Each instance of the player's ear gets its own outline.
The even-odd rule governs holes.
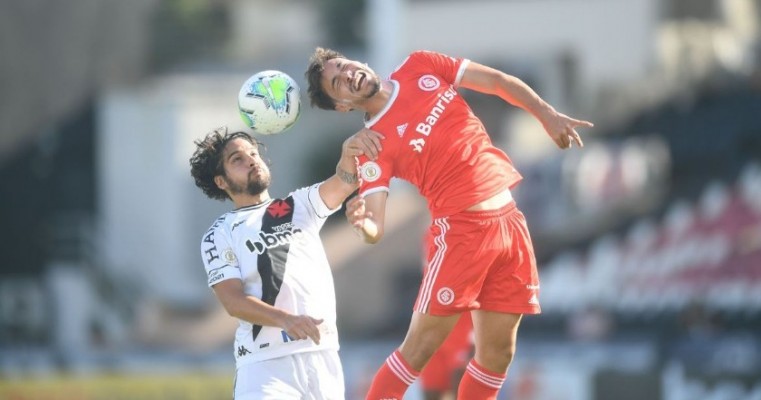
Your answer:
[[[217,175],[214,177],[214,181],[217,187],[222,190],[227,190],[228,186],[226,181],[222,175]]]

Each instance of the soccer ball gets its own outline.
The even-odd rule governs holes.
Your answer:
[[[267,70],[256,73],[245,81],[240,90],[238,97],[238,106],[241,117],[245,124],[258,134],[267,135],[277,134],[289,129],[297,120],[300,113],[300,91],[296,82],[288,74],[275,70]]]

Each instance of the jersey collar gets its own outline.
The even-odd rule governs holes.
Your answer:
[[[369,119],[365,119],[365,127],[370,128],[381,119],[394,103],[397,96],[399,92],[399,83],[395,80],[390,80],[392,87],[392,92],[389,99],[380,112],[376,114],[373,118]]]
[[[232,210],[232,212],[236,212],[247,211],[261,208],[266,206],[274,200],[271,198],[261,203],[256,204],[242,207]]]

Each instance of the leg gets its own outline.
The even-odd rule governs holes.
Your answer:
[[[513,358],[516,348],[517,334],[522,315],[485,311],[473,311],[476,350],[475,359],[479,365],[492,371],[502,373],[506,372]]]
[[[341,400],[346,398],[345,391],[345,385],[342,365],[337,351],[333,350],[324,350],[320,351],[302,353],[299,355],[302,360],[306,370],[308,390],[305,397],[306,398],[317,400]]]
[[[418,371],[422,370],[429,360],[444,341],[452,330],[460,317],[459,314],[448,316],[435,316],[414,312],[410,326],[406,337],[399,350],[405,360],[409,363],[411,367]]]
[[[505,379],[507,371],[515,353],[518,328],[522,315],[478,310],[473,312],[473,320],[475,335],[476,355],[468,366],[459,387],[458,398],[472,398],[495,399]]]
[[[366,400],[389,399],[396,399],[401,400],[409,385],[413,383],[420,371],[425,365],[450,332],[459,318],[459,314],[448,316],[435,316],[414,312],[408,333],[400,348],[389,356],[376,374],[367,395]]]
[[[476,355],[467,367],[458,391],[459,398],[495,399],[505,379],[507,371],[515,353],[518,328],[523,314],[537,314],[541,312],[538,298],[539,292],[539,281],[533,248],[525,219],[522,213],[512,204],[504,209],[504,213],[499,222],[502,231],[496,236],[502,244],[503,252],[501,259],[491,267],[478,296],[481,306],[481,310],[473,312],[476,348]]]
[[[295,356],[292,355],[245,365],[237,369],[234,388],[234,400],[295,400],[302,399],[305,393],[305,388],[302,384],[306,377],[299,372],[298,363]]]
[[[435,400],[454,399],[459,384],[468,362],[473,357],[473,343],[472,339],[473,325],[470,312],[464,312],[447,338],[431,358],[419,376],[420,385],[423,391],[425,400]]]

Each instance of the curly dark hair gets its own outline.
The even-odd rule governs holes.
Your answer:
[[[326,62],[332,59],[339,58],[345,58],[345,56],[337,51],[321,47],[317,47],[310,59],[308,67],[305,73],[305,76],[308,82],[308,95],[310,99],[311,106],[326,110],[335,110],[336,104],[334,100],[324,92],[321,81]]]
[[[233,132],[228,132],[228,127],[220,127],[209,133],[203,139],[194,141],[196,149],[189,161],[191,166],[191,174],[195,181],[196,186],[200,188],[207,197],[214,199],[223,201],[230,198],[226,192],[218,187],[213,179],[217,176],[225,174],[222,157],[225,146],[232,140],[238,138],[243,139],[256,146],[263,146],[259,142],[246,132],[239,131]]]

